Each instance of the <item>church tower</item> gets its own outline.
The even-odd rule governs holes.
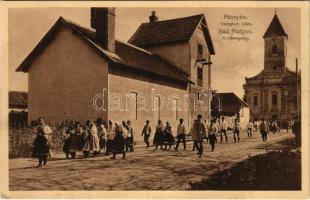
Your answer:
[[[263,37],[264,39],[264,71],[270,74],[278,75],[285,74],[286,68],[287,45],[287,43],[288,36],[285,32],[282,26],[276,13],[275,14],[270,24]]]
[[[298,73],[290,70],[287,65],[287,46],[288,36],[282,26],[276,13],[275,13],[272,20],[263,36],[264,40],[264,66],[262,71],[255,76],[248,78],[246,76],[246,82],[243,87],[245,92],[245,100],[250,108],[250,118],[253,120],[263,119],[272,120],[278,120],[281,122],[285,122],[290,119],[299,115],[300,97],[300,79]]]

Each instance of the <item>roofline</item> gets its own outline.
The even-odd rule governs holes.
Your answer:
[[[75,31],[74,34],[84,40],[88,44],[92,47],[97,47],[93,49],[95,50],[102,56],[103,56],[109,60],[115,61],[116,59],[120,59],[117,55],[102,48],[88,39],[85,35],[79,31],[78,31],[74,30],[74,27],[70,24],[70,20],[67,20],[60,16],[58,19],[45,35],[42,38],[32,50],[28,55],[17,68],[15,71],[18,72],[28,72],[29,69],[29,65],[33,62],[33,60],[41,51],[44,48],[54,39],[54,33],[58,31],[57,28],[60,28],[61,25],[65,25],[65,26],[70,28],[74,31]]]
[[[208,45],[208,49],[209,49],[211,55],[215,55],[215,52],[213,43],[212,38],[210,33],[209,28],[207,24],[206,18],[205,17],[203,13],[202,16],[202,17],[200,21],[197,25],[195,29],[196,30],[199,24],[202,24],[203,30],[201,31],[205,32],[204,30],[208,31],[207,32],[207,36],[209,39],[211,47],[210,45],[209,47],[208,41],[206,41]],[[203,20],[205,24],[202,23]],[[195,31],[191,34],[193,35],[193,34]],[[206,38],[205,34],[204,35]]]
[[[201,15],[202,16],[205,14],[197,14],[195,15],[194,15],[183,17],[176,18],[163,20],[159,20],[154,22],[155,23],[165,22],[168,21],[179,20],[183,19],[188,18],[199,16]],[[151,22],[143,22],[145,23],[141,23],[140,27],[142,24],[148,24]]]
[[[57,33],[58,29],[61,25],[65,25],[67,27],[71,28],[75,35],[79,37],[83,40],[102,56],[113,62],[120,64],[118,62],[121,58],[117,55],[102,48],[102,47],[95,43],[82,33],[81,31],[75,30],[74,23],[62,17],[59,17],[57,21],[54,24],[38,43],[33,49],[30,53],[23,61],[15,71],[20,72],[28,72],[30,66],[33,61],[38,55],[42,50],[44,48],[52,41],[55,36],[54,34]],[[129,46],[149,55],[158,57],[163,62],[164,62],[177,70],[178,68],[164,59],[149,52],[132,44],[131,44],[117,40],[114,40]],[[193,81],[184,74],[183,77],[187,82],[188,83],[193,83]],[[185,73],[183,71],[179,70],[179,72]],[[126,66],[131,67],[133,66],[126,65]],[[141,70],[147,72],[149,72],[146,70]],[[178,80],[181,81],[183,80]]]
[[[269,28],[275,18],[279,21],[279,24],[282,29],[284,33],[284,35],[277,35],[275,36],[282,37],[280,36],[288,38],[288,34],[285,32],[284,27],[283,27],[277,14],[275,12],[275,14],[270,23],[268,27],[263,36],[264,40],[266,38],[272,38],[272,34],[271,36],[268,36],[266,35]]]
[[[169,41],[153,43],[151,43],[139,45],[141,47],[148,47],[153,46],[166,44],[170,44],[182,42],[186,42],[190,40],[193,34],[197,28],[200,23],[202,23],[202,20],[204,20],[206,28],[205,26],[202,31],[205,33],[206,30],[206,34],[204,34],[204,36],[209,38],[210,42],[210,44],[209,45],[207,40],[206,43],[207,41],[209,51],[211,55],[215,55],[215,52],[213,43],[211,35],[209,29],[207,25],[206,19],[204,14],[196,14],[198,15],[194,15],[185,17],[171,19],[154,22],[154,24],[162,22],[171,21],[188,18],[193,17],[201,16],[201,18],[199,22],[197,24],[194,30],[191,34],[190,38],[186,39]],[[136,32],[132,35],[128,41],[130,41],[133,36],[142,26],[142,25],[149,24],[149,22],[143,22],[145,23],[141,23],[139,27],[137,28]],[[129,42],[127,42],[130,44],[133,44]],[[204,27],[204,24],[203,25]]]
[[[230,92],[224,92],[222,93],[214,93],[216,94],[220,94],[218,95],[224,94],[222,95],[227,94],[228,94],[232,95],[239,101],[246,106],[248,107],[250,106],[235,94],[236,93]]]
[[[12,93],[10,92],[19,93],[28,93],[28,91],[20,91],[10,90],[7,92]]]
[[[275,36],[280,37],[284,37],[288,39],[288,36],[285,32],[285,35],[276,35],[275,33]],[[264,39],[270,38],[274,38],[273,37],[272,35],[268,36],[266,36],[266,32],[263,36]]]

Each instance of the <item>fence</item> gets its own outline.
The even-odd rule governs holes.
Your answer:
[[[9,127],[16,128],[26,127],[28,126],[27,122],[28,120],[28,112],[24,111],[10,111],[9,114]]]
[[[36,136],[36,132],[35,128],[30,128],[24,127],[26,128],[10,128],[9,131],[9,158],[26,157],[30,157],[32,152],[33,144],[33,142]],[[51,135],[51,147],[53,151],[58,152],[62,150],[62,130],[58,128],[52,128],[53,132]]]

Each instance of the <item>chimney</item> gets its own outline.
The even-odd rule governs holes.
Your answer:
[[[96,39],[100,44],[102,46],[107,50],[114,53],[115,51],[115,8],[97,7],[92,7],[91,10],[91,27],[96,30]]]
[[[158,16],[157,18],[156,13],[157,12],[153,11],[151,12],[151,16],[149,16],[150,23],[154,23],[154,22],[158,21]]]

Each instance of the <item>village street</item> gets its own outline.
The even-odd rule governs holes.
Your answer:
[[[12,159],[8,162],[10,166],[9,181],[10,190],[185,190],[190,189],[190,182],[198,182],[206,178],[211,174],[220,170],[228,168],[240,161],[261,153],[281,147],[280,141],[293,137],[292,132],[287,133],[283,130],[275,135],[269,134],[268,142],[263,143],[258,132],[254,132],[252,139],[247,139],[246,133],[241,133],[241,140],[239,144],[233,143],[233,135],[229,133],[228,143],[216,143],[215,152],[211,152],[209,143],[204,145],[204,154],[202,158],[198,158],[195,153],[191,151],[192,143],[188,143],[188,149],[184,152],[182,144],[178,153],[173,150],[166,151],[147,149],[143,146],[137,146],[134,153],[128,153],[126,160],[122,159],[120,154],[115,161],[106,156],[100,156],[95,158],[68,160],[64,159],[64,155],[59,155],[52,159],[42,168],[34,168],[37,164],[37,160],[29,158],[21,159]]]

